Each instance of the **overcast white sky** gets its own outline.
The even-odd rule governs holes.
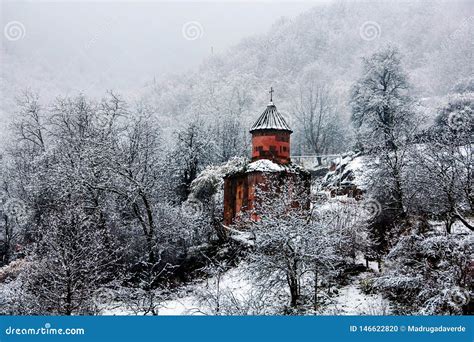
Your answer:
[[[86,79],[99,78],[103,89],[133,87],[165,72],[176,72],[185,71],[198,65],[211,51],[220,52],[247,36],[266,32],[275,20],[283,16],[293,17],[315,5],[319,1],[291,2],[274,2],[270,1],[258,2],[176,2],[96,1],[92,2],[38,1],[32,2],[2,1],[2,28],[11,21],[19,21],[24,25],[25,35],[21,40],[11,41],[2,36],[2,54],[26,63],[34,64],[52,73],[56,73],[62,70],[72,74],[76,72]],[[182,33],[183,25],[189,22],[198,22],[202,28],[200,38],[193,40],[186,40]]]

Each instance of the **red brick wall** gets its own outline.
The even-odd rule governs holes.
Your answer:
[[[253,172],[229,177],[224,179],[224,224],[228,225],[233,223],[234,220],[238,213],[254,209],[255,193],[255,188],[257,184],[263,184],[265,180],[263,174],[260,172]]]
[[[263,159],[268,159],[281,164],[286,164],[290,162],[290,133],[283,131],[258,131],[252,133],[252,161]]]
[[[233,224],[238,213],[252,210],[255,206],[256,197],[255,196],[255,188],[259,185],[264,187],[266,180],[267,182],[266,174],[261,172],[252,172],[224,178],[224,224],[228,225]],[[310,189],[310,175],[302,174],[290,174],[282,171],[278,176],[282,182],[289,182],[290,185],[295,183],[303,181],[304,186],[307,193],[308,202],[302,205],[308,209],[309,209]],[[252,214],[252,219],[256,220],[260,219],[256,213]],[[292,203],[292,206],[298,206],[302,203]],[[272,173],[272,178],[278,174]]]

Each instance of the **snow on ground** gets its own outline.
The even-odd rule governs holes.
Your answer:
[[[10,278],[16,278],[21,271],[21,270],[27,266],[27,262],[23,259],[17,259],[2,267],[0,267],[0,282],[5,281],[5,279]]]
[[[253,233],[247,231],[243,231],[231,228],[231,227],[223,225],[223,226],[229,233],[229,237],[230,239],[238,242],[241,244],[249,247],[254,245],[255,239],[255,237]]]
[[[357,156],[347,165],[346,172],[350,169],[353,173],[353,178],[352,183],[360,189],[365,190],[367,185],[371,182],[369,180],[370,176],[370,172],[368,166],[372,161],[366,156]]]
[[[354,277],[349,285],[340,288],[337,296],[331,298],[330,304],[321,312],[325,315],[381,315],[390,313],[388,302],[379,295],[373,294],[368,295],[363,293],[360,289],[360,281],[371,274],[366,272]],[[203,307],[199,299],[198,293],[212,293],[216,291],[216,276],[210,278],[195,284],[189,285],[177,293],[176,297],[162,302],[158,314],[167,316],[176,315],[202,315],[212,311],[212,308]],[[220,282],[220,292],[231,291],[235,298],[244,300],[251,290],[251,286],[245,264],[242,264],[227,271],[221,275]],[[103,310],[103,315],[133,315],[133,312],[125,309],[118,304],[114,308]],[[370,268],[377,269],[376,263],[370,263]]]
[[[172,300],[168,300],[162,303],[162,307],[160,307],[158,315],[170,316],[179,315],[202,315],[198,304],[197,299],[192,295],[181,298],[174,299]]]
[[[330,303],[322,313],[326,315],[385,315],[390,314],[390,306],[388,301],[378,294],[366,294],[361,291],[360,286],[360,281],[368,275],[367,273],[363,273],[354,278],[352,283],[339,289],[338,295],[332,299],[332,303]]]
[[[199,300],[198,293],[204,293],[207,291],[211,292],[216,291],[216,285],[217,275],[198,283],[189,285],[177,292],[175,297],[162,302],[159,309],[158,315],[172,316],[177,315],[204,315],[202,314],[212,308],[203,307]],[[220,287],[220,292],[231,291],[236,299],[243,299],[250,290],[251,286],[245,271],[247,265],[243,263],[223,273],[219,280]],[[102,311],[102,315],[134,315],[132,311],[128,310],[118,303],[111,308],[107,308]]]
[[[329,172],[323,177],[322,181],[323,187],[329,189],[334,188],[338,188],[342,185],[348,186],[352,185],[361,190],[364,190],[370,177],[368,165],[373,162],[369,157],[353,153],[351,153],[341,159],[334,161],[336,165],[334,170]]]

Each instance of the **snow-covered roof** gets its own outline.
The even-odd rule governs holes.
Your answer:
[[[342,156],[341,160],[335,160],[336,168],[334,171],[329,171],[324,177],[322,181],[324,188],[336,188],[340,186],[349,186],[353,185],[362,190],[365,190],[368,182],[369,173],[367,165],[370,161],[369,158],[358,153],[351,152]]]
[[[278,172],[285,171],[286,169],[284,165],[277,164],[270,160],[266,159],[261,159],[256,161],[252,162],[247,165],[247,172],[261,171],[264,172]]]
[[[251,132],[259,130],[283,130],[287,131],[292,132],[289,126],[283,117],[278,111],[275,105],[271,101],[265,110],[251,128],[250,131]]]
[[[304,168],[296,164],[291,163],[287,164],[278,164],[268,159],[262,159],[251,162],[239,169],[234,169],[229,171],[225,176],[229,176],[241,173],[262,172],[270,173],[275,172],[302,173],[309,173]]]

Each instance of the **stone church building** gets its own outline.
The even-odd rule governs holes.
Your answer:
[[[258,221],[259,217],[255,207],[258,200],[256,192],[257,186],[262,189],[275,187],[268,187],[268,182],[292,185],[286,188],[304,187],[298,191],[306,192],[308,201],[302,205],[309,208],[310,186],[310,173],[290,161],[290,136],[293,132],[284,118],[278,111],[272,100],[273,89],[270,89],[270,103],[250,129],[252,136],[252,155],[251,162],[242,170],[224,176],[224,225],[230,225],[236,222],[241,214],[245,212],[249,213],[252,219]],[[280,195],[275,192],[275,196]]]

